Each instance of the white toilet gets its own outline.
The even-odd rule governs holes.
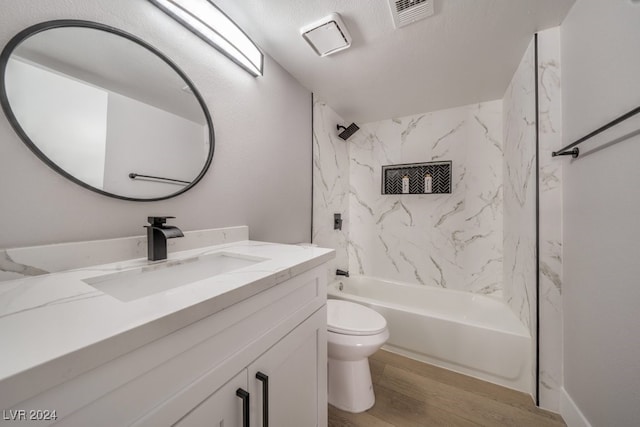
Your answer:
[[[377,351],[389,338],[389,334],[385,318],[375,311],[362,305],[346,301],[330,299],[327,301],[328,315],[328,403],[342,410],[355,413],[362,412],[372,407],[375,401],[369,365],[368,357]]]

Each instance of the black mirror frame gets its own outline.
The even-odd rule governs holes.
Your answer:
[[[176,64],[158,50],[143,40],[124,31],[110,26],[94,22],[81,20],[52,20],[33,25],[21,31],[8,42],[0,55],[0,103],[5,114],[15,132],[30,150],[41,160],[56,172],[75,183],[89,190],[106,196],[129,201],[148,202],[164,200],[175,197],[189,190],[199,182],[208,170],[212,162],[215,145],[215,135],[210,113],[202,97],[192,82]],[[20,125],[12,110],[8,100],[5,84],[5,78],[6,68],[10,57],[16,47],[29,37],[46,30],[63,27],[72,27],[89,28],[107,32],[123,37],[145,48],[160,58],[168,65],[183,79],[195,96],[203,111],[208,126],[210,146],[208,157],[199,175],[188,185],[180,190],[167,196],[152,198],[133,198],[110,193],[92,186],[78,179],[67,172],[46,156],[29,137]]]

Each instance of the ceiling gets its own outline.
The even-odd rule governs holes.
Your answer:
[[[435,0],[435,15],[395,30],[387,0],[267,0],[214,0],[216,4],[241,26],[262,49],[292,74],[297,80],[330,106],[346,120],[362,123],[470,104],[482,101],[501,99],[534,33],[560,24],[576,0]],[[339,12],[353,38],[352,46],[348,49],[323,58],[317,56],[299,34],[300,28],[331,13]]]

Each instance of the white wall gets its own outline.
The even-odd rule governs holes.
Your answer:
[[[564,386],[570,398],[593,426],[636,426],[640,417],[640,267],[640,167],[640,136],[629,137],[615,144],[607,145],[623,135],[640,129],[640,117],[635,118],[580,146],[581,156],[576,160],[564,159],[564,275],[563,298],[564,334]],[[640,104],[640,3],[630,1],[578,0],[562,24],[563,123],[564,143],[569,143]]]
[[[5,79],[9,83],[7,87],[7,95],[14,114],[26,133],[44,154],[68,173],[97,188],[102,188],[103,183],[105,154],[108,92],[22,60],[12,58],[8,63]],[[78,123],[70,127],[69,123]]]
[[[265,77],[254,78],[147,1],[116,0],[112,1],[88,0],[82,2],[25,0],[5,0],[0,17],[0,44],[4,45],[18,32],[33,24],[54,19],[81,19],[100,22],[125,30],[147,41],[168,56],[187,74],[204,97],[212,116],[216,135],[214,159],[210,170],[200,183],[183,195],[161,202],[129,202],[106,197],[89,191],[61,177],[35,157],[16,135],[4,115],[0,115],[0,195],[2,202],[0,213],[0,248],[135,235],[142,234],[147,215],[172,215],[178,217],[172,222],[185,230],[212,228],[244,224],[249,225],[251,239],[284,242],[309,241],[311,225],[311,94],[269,57],[265,57]],[[225,1],[218,1],[218,5],[224,10]]]
[[[158,176],[192,182],[202,170],[208,154],[208,135],[205,135],[207,127],[158,108],[110,91],[108,105],[107,138],[104,172],[104,187],[105,191],[124,196],[150,198],[164,196],[181,190],[185,186],[178,183],[152,181],[128,178],[131,172],[145,175]]]

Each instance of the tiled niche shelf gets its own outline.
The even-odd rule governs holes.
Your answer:
[[[430,162],[406,164],[382,166],[382,194],[447,194],[451,193],[452,183],[452,161],[442,161],[440,162]],[[424,179],[427,174],[431,175],[432,179],[432,193],[424,193]],[[402,193],[402,180],[406,175],[409,179],[409,193]]]

